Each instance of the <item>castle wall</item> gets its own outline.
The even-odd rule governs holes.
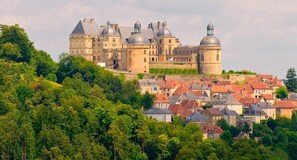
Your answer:
[[[158,61],[160,62],[150,62],[149,65],[150,68],[163,68],[178,69],[197,69],[197,63],[185,62],[162,62]]]
[[[199,49],[199,62],[200,64],[199,73],[204,74],[220,74],[222,73],[221,60],[221,47],[219,46],[200,46]]]
[[[149,73],[149,55],[148,51],[149,47],[148,45],[128,45],[127,48],[127,71],[130,72],[145,73]]]

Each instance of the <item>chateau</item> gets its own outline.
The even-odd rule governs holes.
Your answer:
[[[197,68],[201,74],[221,74],[221,47],[219,39],[214,36],[214,27],[211,23],[207,27],[207,35],[201,41],[199,46],[182,46],[178,38],[173,35],[167,26],[167,22],[150,23],[147,28],[143,28],[139,21],[135,22],[134,27],[130,26],[122,26],[118,24],[112,24],[109,22],[105,25],[99,27],[93,18],[80,20],[69,37],[69,55],[80,56],[101,66],[111,69],[137,73],[149,73],[149,68],[180,68],[184,69],[189,68]]]

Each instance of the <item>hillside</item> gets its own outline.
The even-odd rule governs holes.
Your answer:
[[[1,159],[153,159],[279,159],[296,158],[297,135],[294,129],[297,124],[296,120],[291,121],[284,119],[271,120],[255,126],[256,135],[264,138],[258,143],[251,139],[242,139],[235,142],[230,135],[235,130],[239,131],[245,129],[225,126],[225,131],[220,140],[202,140],[202,130],[194,123],[185,124],[180,118],[174,118],[172,123],[162,123],[144,116],[140,107],[152,102],[152,97],[140,95],[139,87],[136,81],[125,81],[124,77],[117,76],[79,57],[74,57],[62,54],[59,63],[55,63],[46,52],[37,50],[27,36],[24,30],[18,26],[5,26],[0,37],[0,151]]]

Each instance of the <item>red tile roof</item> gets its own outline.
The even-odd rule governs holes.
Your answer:
[[[224,86],[212,86],[211,90],[213,94],[214,93],[228,93],[228,91],[226,87]]]
[[[208,112],[213,116],[221,116],[222,114],[219,109],[215,108],[207,108],[202,112]]]
[[[267,83],[254,83],[256,84],[252,84],[252,87],[255,91],[255,89],[259,90],[260,89],[265,89],[266,90],[271,89]]]
[[[255,104],[261,101],[261,98],[241,98],[240,97],[239,102],[245,105],[248,105]]]
[[[222,134],[223,132],[223,131],[219,126],[215,125],[205,125],[203,129],[204,133],[209,133],[209,132],[217,134]]]
[[[227,85],[226,88],[227,88],[229,92],[234,93],[242,93],[243,91],[251,93],[253,93],[253,89],[252,89],[251,85]]]
[[[202,95],[203,97],[203,91],[201,90],[194,90],[196,91],[191,90],[190,92],[197,96],[201,97]]]
[[[186,109],[194,109],[201,108],[199,104],[196,100],[192,100],[189,99],[185,100],[184,100],[180,103],[183,108]]]
[[[270,94],[262,94],[262,97],[266,100],[274,100],[274,97]]]
[[[186,87],[179,87],[174,91],[173,95],[181,95],[187,92],[188,92],[188,88]]]
[[[166,94],[161,93],[159,94],[158,95],[157,93],[156,98],[154,102],[157,103],[169,103],[170,102],[168,96],[164,95]]]
[[[292,109],[297,108],[297,103],[292,101],[277,101],[273,106],[277,108],[279,108]]]
[[[260,75],[259,73],[258,77],[262,79],[272,80],[273,79],[273,75]]]

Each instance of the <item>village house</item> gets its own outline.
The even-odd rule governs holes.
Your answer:
[[[156,97],[154,101],[154,107],[159,108],[167,108],[168,110],[170,103],[168,96],[164,95],[166,94],[161,93],[160,94],[156,94]]]
[[[153,107],[149,109],[145,111],[144,110],[144,114],[149,117],[151,117],[157,120],[157,121],[164,122],[172,122],[172,114],[168,109],[160,108],[155,108]]]
[[[292,113],[297,107],[297,103],[293,101],[278,101],[273,105],[276,109],[276,115],[284,117],[291,119]]]
[[[253,123],[260,123],[262,119],[263,120],[268,119],[268,118],[267,114],[256,105],[250,105],[252,106],[248,106],[250,107],[246,109],[244,115],[242,115],[246,118],[250,118],[251,119]]]
[[[147,92],[151,94],[155,94],[159,93],[160,88],[159,85],[158,81],[154,79],[140,79],[141,80],[138,80],[139,85],[140,85],[141,92],[143,95],[146,91]]]
[[[222,118],[222,114],[219,109],[215,108],[206,108],[206,109],[202,111],[202,114],[208,118],[208,123],[212,125],[215,125],[217,121],[221,119]]]
[[[224,108],[226,109],[221,110],[223,120],[224,119],[225,119],[227,123],[231,126],[235,126],[237,125],[237,121],[240,115],[239,115],[234,111],[227,109],[229,108]]]
[[[251,85],[254,91],[254,97],[257,98],[262,98],[263,93],[264,94],[268,94],[272,95],[273,92],[272,87],[271,89],[267,83],[256,83]]]
[[[271,118],[275,119],[276,117],[276,108],[269,103],[263,102],[258,102],[256,105],[267,114],[268,118],[270,117]]]
[[[235,111],[238,114],[242,114],[243,105],[239,102],[230,94],[226,95],[225,95],[220,98],[220,97],[217,98],[212,100],[213,109],[214,108],[218,108],[220,110],[227,108],[227,109]]]
[[[205,125],[203,128],[203,139],[210,139],[214,140],[219,139],[221,134],[224,132],[219,126],[215,125]]]
[[[204,128],[204,127],[208,122],[208,118],[200,113],[199,112],[195,112],[193,113],[186,118],[185,122],[188,123],[193,123],[197,124],[200,128]]]

